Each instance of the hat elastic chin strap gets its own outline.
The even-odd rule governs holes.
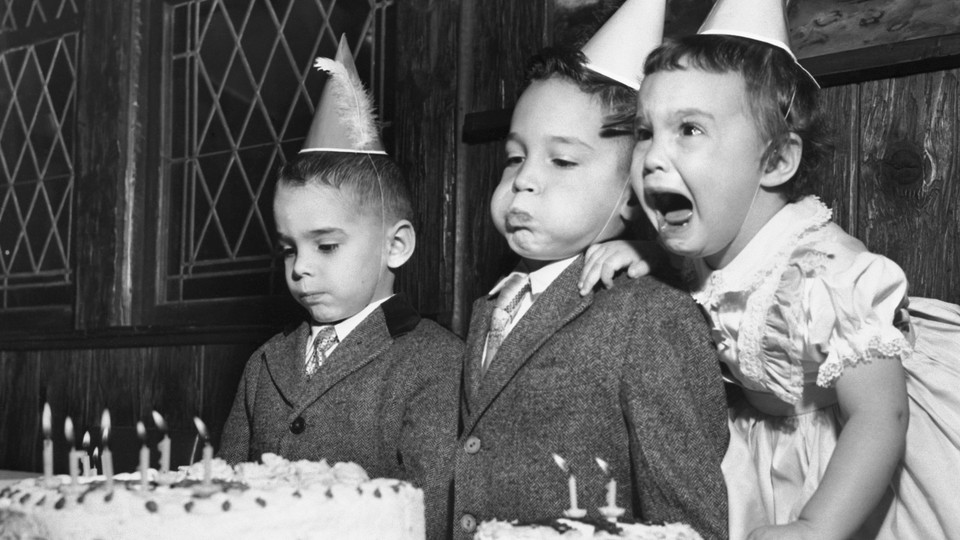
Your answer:
[[[380,235],[384,234],[386,221],[385,210],[385,199],[381,175],[376,166],[376,162],[372,158],[369,153],[365,153],[365,157],[369,160],[372,167],[376,173],[380,204]],[[367,301],[365,305],[368,306],[372,303],[380,284],[381,277],[380,273],[384,267],[384,251],[382,247],[379,251],[377,283]]]
[[[619,210],[626,192],[629,187],[629,173],[624,181],[624,182],[619,195],[615,204],[603,225],[597,232],[591,241],[586,245],[589,246],[595,244],[606,229],[612,222],[613,220],[618,218]]]

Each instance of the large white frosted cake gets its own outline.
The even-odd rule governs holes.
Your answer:
[[[212,463],[212,485],[203,483],[203,464],[178,472],[171,485],[149,481],[146,491],[141,490],[140,474],[117,475],[111,492],[103,477],[81,478],[78,484],[71,484],[68,476],[55,476],[60,486],[47,487],[43,478],[24,480],[0,490],[0,540],[15,538],[72,539],[102,539],[125,538],[150,539],[357,539],[423,540],[425,536],[423,492],[408,483],[391,479],[370,479],[361,467],[353,463],[291,462],[272,454],[263,454],[263,464],[245,463],[232,467],[217,458]],[[156,480],[155,470],[147,477]]]
[[[702,540],[701,536],[688,525],[678,523],[661,525],[651,525],[621,522],[605,522],[562,518],[539,524],[519,524],[514,522],[496,521],[487,521],[480,524],[474,536],[475,540],[657,540]]]

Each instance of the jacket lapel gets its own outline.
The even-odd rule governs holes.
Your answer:
[[[372,313],[339,344],[311,379],[305,380],[296,403],[294,414],[298,414],[315,402],[331,389],[351,374],[373,360],[378,354],[388,347],[390,340],[382,312],[378,309]]]
[[[305,380],[295,406],[294,417],[301,412],[350,375],[376,359],[390,346],[395,337],[409,332],[419,324],[420,316],[410,304],[404,295],[398,293],[386,301],[377,309],[370,313],[336,348],[327,360],[310,380]]]
[[[462,366],[463,380],[461,385],[463,397],[461,404],[465,415],[469,416],[476,399],[480,383],[481,363],[487,334],[489,330],[491,313],[494,305],[494,300],[486,296],[474,302],[468,336],[465,346],[464,361],[469,364]]]
[[[568,267],[539,297],[502,343],[496,357],[479,383],[473,381],[477,390],[470,397],[469,415],[464,426],[467,432],[471,430],[484,412],[543,344],[560,329],[581,314],[592,303],[593,293],[581,298],[578,291],[577,282],[585,261],[581,256]],[[472,361],[481,356],[489,321],[482,323],[483,333],[478,335],[468,357]],[[470,366],[471,377],[478,377],[478,366]]]
[[[310,333],[310,325],[306,321],[294,328],[285,331],[288,337],[292,335],[296,339],[283,339],[275,346],[264,349],[262,355],[268,372],[275,387],[283,400],[294,407],[300,390],[304,369],[305,353]]]

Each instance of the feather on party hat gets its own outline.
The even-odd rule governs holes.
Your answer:
[[[324,87],[309,131],[300,153],[311,152],[347,152],[377,154],[385,154],[379,132],[371,95],[364,87],[357,72],[356,65],[344,35],[340,40],[335,59],[321,57],[316,59],[315,67],[329,75]]]
[[[647,55],[662,43],[666,6],[666,0],[626,0],[621,6],[581,49],[587,59],[586,68],[621,83],[630,88],[637,90],[643,77],[643,68]]]

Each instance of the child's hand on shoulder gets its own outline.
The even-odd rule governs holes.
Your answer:
[[[605,287],[609,288],[613,286],[613,278],[625,269],[630,278],[636,279],[650,273],[657,260],[663,258],[660,248],[654,242],[631,242],[620,240],[614,240],[590,246],[586,251],[584,268],[578,283],[580,295],[586,295],[599,282],[603,283]]]

